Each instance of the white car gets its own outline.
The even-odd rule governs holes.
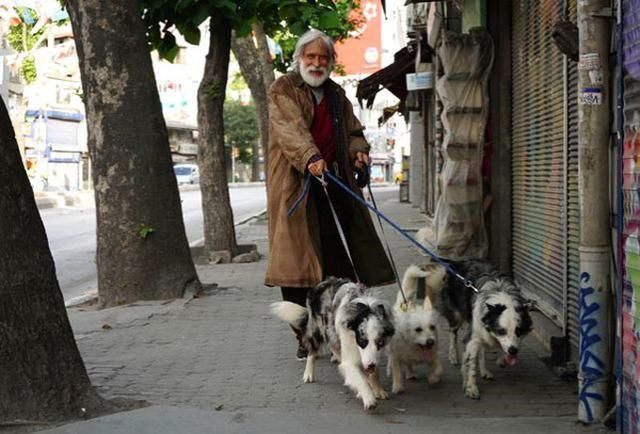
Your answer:
[[[178,184],[178,185],[185,184],[195,184],[199,183],[199,167],[195,164],[178,164],[174,166],[174,170]]]

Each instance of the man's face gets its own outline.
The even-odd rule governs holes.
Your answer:
[[[329,77],[331,60],[328,48],[324,42],[320,39],[316,39],[316,40],[308,44],[305,48],[301,58],[301,65],[300,72],[302,77],[306,83],[313,87],[317,87],[323,84],[325,80]]]

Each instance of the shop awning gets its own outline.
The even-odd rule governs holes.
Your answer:
[[[378,127],[380,127],[390,118],[396,113],[400,110],[400,103],[387,107],[384,108],[382,114],[383,115],[378,118]]]
[[[361,106],[363,100],[366,100],[366,107],[371,108],[377,93],[384,88],[388,89],[392,93],[402,101],[406,98],[407,92],[405,74],[415,72],[415,59],[416,51],[406,46],[395,54],[393,63],[360,81],[357,88],[356,96]]]

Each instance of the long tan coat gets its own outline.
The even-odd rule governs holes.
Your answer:
[[[311,91],[298,73],[291,72],[275,81],[270,89],[268,98],[270,122],[270,136],[267,175],[268,217],[269,223],[269,252],[265,286],[310,287],[317,285],[323,278],[322,274],[319,233],[315,203],[307,203],[308,195],[298,206],[290,218],[287,213],[304,189],[306,164],[313,155],[320,154],[310,133],[315,106]],[[389,283],[395,279],[376,233],[367,209],[352,200],[356,212],[349,228],[344,228],[357,271],[363,282],[369,286]],[[362,134],[363,127],[354,115],[351,104],[337,84],[330,82],[329,86],[334,86],[342,103],[344,119],[342,123],[346,131],[339,131],[348,147],[347,155],[336,155],[336,159],[343,168],[342,178],[361,196],[361,191],[355,184],[352,165],[357,151],[368,152],[369,147]]]

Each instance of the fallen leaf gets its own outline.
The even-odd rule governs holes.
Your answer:
[[[103,324],[102,327],[103,330],[111,330],[112,328],[113,327],[108,324]]]
[[[214,409],[217,411],[219,411],[223,409],[223,405],[221,404],[217,406]]]
[[[400,421],[392,419],[386,418],[384,419],[384,423],[391,424],[404,424],[405,422]]]

